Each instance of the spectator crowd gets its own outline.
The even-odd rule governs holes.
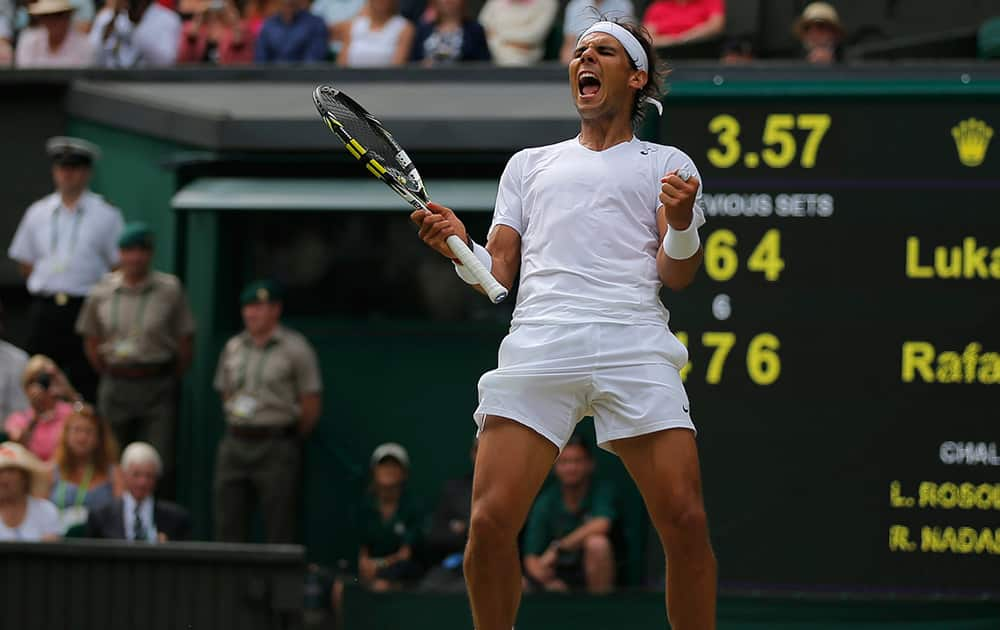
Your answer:
[[[96,146],[78,138],[56,137],[47,142],[55,191],[28,207],[7,252],[20,268],[32,299],[27,344],[32,356],[7,342],[0,342],[0,409],[5,440],[0,447],[0,540],[37,540],[73,535],[158,542],[189,537],[188,516],[182,508],[154,497],[158,483],[169,494],[175,428],[176,385],[190,361],[194,324],[183,290],[175,276],[152,270],[153,236],[148,226],[138,223],[124,225],[120,211],[89,190],[91,169],[100,152]],[[126,445],[119,458],[119,444]]]
[[[412,63],[426,66],[471,62],[491,62],[503,66],[529,66],[548,59],[569,63],[579,34],[602,16],[641,22],[667,57],[680,47],[702,44],[715,51],[723,62],[742,63],[755,57],[753,41],[747,36],[726,37],[726,9],[724,0],[425,0],[291,0],[15,0],[0,0],[0,67],[12,65],[19,68],[157,68],[191,64],[221,65],[332,62],[345,67],[391,67]],[[788,26],[801,44],[800,58],[816,65],[838,62],[845,33],[834,5],[824,2],[809,3],[795,23]]]

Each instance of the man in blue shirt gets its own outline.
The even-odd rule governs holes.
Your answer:
[[[283,0],[279,11],[264,22],[255,46],[255,63],[278,62],[314,62],[326,60],[328,48],[328,31],[323,19],[309,12],[307,0]]]

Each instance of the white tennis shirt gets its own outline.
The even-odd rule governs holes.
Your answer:
[[[520,284],[512,324],[640,323],[666,325],[670,315],[658,297],[661,285],[656,266],[656,255],[660,242],[656,221],[661,179],[669,171],[685,167],[701,180],[691,159],[679,149],[634,139],[597,152],[582,146],[578,137],[557,144],[522,150],[510,159],[501,177],[492,226],[507,225],[521,234]],[[706,221],[701,207],[702,187],[698,188],[693,225],[700,227]]]

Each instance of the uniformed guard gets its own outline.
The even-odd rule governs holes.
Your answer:
[[[80,339],[74,331],[74,325],[85,297],[93,285],[118,263],[117,241],[123,226],[122,213],[88,188],[93,163],[99,156],[99,148],[84,140],[66,137],[54,137],[47,142],[46,149],[53,162],[53,175],[56,191],[33,203],[25,212],[7,254],[17,262],[33,300],[30,312],[30,326],[26,349],[31,354],[43,354],[52,358],[88,400],[94,400],[97,377],[85,358]]]
[[[221,354],[215,377],[215,386],[222,396],[227,428],[218,449],[215,478],[216,540],[230,542],[247,542],[252,513],[256,505],[261,507],[267,543],[290,543],[295,537],[302,459],[302,441],[313,429],[319,417],[322,385],[315,351],[302,335],[281,325],[282,295],[279,284],[269,281],[258,281],[247,286],[241,294],[242,314],[245,330],[228,341]]]
[[[97,401],[100,414],[109,422],[120,444],[142,441],[152,444],[164,462],[160,489],[172,490],[177,392],[179,379],[191,364],[195,323],[183,286],[176,276],[151,269],[155,237],[147,224],[130,222],[125,228],[118,241],[121,268],[108,274],[93,289],[85,301],[76,325],[77,332],[83,336],[87,357],[96,371],[101,375]]]

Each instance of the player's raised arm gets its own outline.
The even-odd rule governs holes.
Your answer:
[[[691,177],[686,181],[679,176],[676,171],[672,171],[661,179],[661,190],[659,197],[661,204],[657,210],[657,222],[661,243],[657,253],[657,269],[661,282],[672,290],[679,291],[691,284],[701,263],[703,255],[695,219],[694,206],[700,183],[697,177]]]
[[[455,235],[467,243],[483,264],[504,287],[510,290],[518,272],[520,261],[520,236],[516,230],[504,225],[498,225],[491,233],[486,247],[473,243],[469,237],[465,227],[452,210],[432,202],[428,204],[430,213],[418,209],[411,213],[410,218],[419,229],[419,237],[430,247],[445,257],[454,260],[451,251],[446,242],[449,236]],[[455,261],[459,276],[478,290],[484,292],[481,286],[475,283],[468,274],[463,275],[461,262]]]

